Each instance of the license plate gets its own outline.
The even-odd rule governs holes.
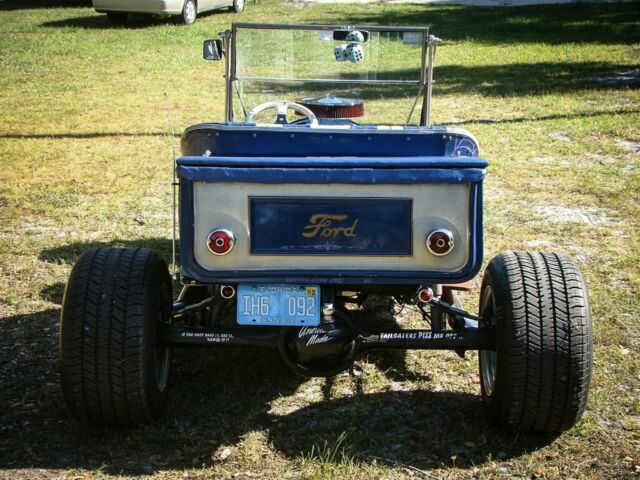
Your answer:
[[[318,326],[320,322],[320,287],[316,285],[287,285],[283,284],[261,285],[242,284],[238,286],[237,299],[237,321],[238,325],[283,326]]]

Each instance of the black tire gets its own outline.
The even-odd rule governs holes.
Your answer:
[[[121,25],[125,24],[128,18],[128,14],[123,12],[109,12],[105,15],[107,15],[108,22],[114,25]]]
[[[584,280],[577,266],[566,256],[556,254],[528,253],[503,253],[492,259],[484,275],[480,299],[480,313],[485,324],[496,328],[496,352],[480,351],[480,371],[482,394],[487,413],[491,421],[506,429],[527,432],[559,432],[569,429],[578,422],[586,406],[592,371],[592,326],[590,305]]]
[[[239,13],[243,11],[245,7],[246,0],[233,0],[233,4],[231,8],[232,12]]]
[[[87,251],[79,258],[72,271],[64,293],[60,333],[60,357],[61,379],[64,397],[69,410],[80,423],[87,425],[124,427],[147,422],[160,416],[166,404],[171,357],[170,349],[157,346],[157,326],[159,322],[169,322],[172,297],[171,281],[166,263],[157,254],[145,249],[131,249],[102,248]]]
[[[181,16],[181,22],[186,25],[190,25],[196,22],[197,16],[197,3],[193,0],[185,0],[182,11]]]

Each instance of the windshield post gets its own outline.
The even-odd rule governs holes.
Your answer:
[[[233,41],[233,36],[232,31],[228,30],[220,33],[223,43],[223,47],[225,54],[225,122],[233,122],[232,92],[231,63],[232,62],[233,50],[231,45]]]
[[[424,91],[423,105],[421,115],[420,126],[431,126],[430,112],[431,108],[432,90],[434,81],[433,80],[433,72],[435,57],[436,46],[441,43],[441,39],[433,35],[429,35],[427,38],[427,63],[426,88]]]

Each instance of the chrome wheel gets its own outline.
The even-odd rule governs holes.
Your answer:
[[[487,396],[492,396],[495,389],[497,374],[497,352],[492,350],[482,350],[479,355],[482,386],[484,391]],[[495,327],[494,312],[495,312],[494,303],[494,297],[491,287],[487,286],[484,291],[482,296],[480,313],[483,320],[483,326],[488,327],[492,326]]]
[[[184,5],[183,10],[183,20],[185,24],[192,24],[196,21],[197,13],[196,5],[193,0],[187,0]]]
[[[245,2],[245,0],[234,0],[233,6],[233,10],[236,12],[240,12],[244,10]]]

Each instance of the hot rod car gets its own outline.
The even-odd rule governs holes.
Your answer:
[[[458,352],[479,351],[481,393],[491,422],[512,430],[558,432],[572,427],[583,414],[590,384],[592,347],[591,314],[584,278],[570,257],[554,253],[501,253],[485,266],[477,314],[463,309],[455,293],[478,274],[483,264],[483,185],[488,163],[479,156],[478,141],[466,130],[430,124],[434,55],[440,40],[421,27],[290,25],[236,23],[218,39],[204,42],[204,59],[224,60],[226,82],[225,121],[189,126],[181,137],[182,157],[175,159],[175,189],[179,187],[179,269],[176,258],[176,222],[174,213],[173,280],[182,287],[177,299],[172,297],[172,276],[163,258],[147,249],[101,248],[86,251],[73,267],[65,293],[61,323],[60,353],[63,393],[71,414],[84,424],[128,426],[159,417],[167,400],[172,348],[195,345],[213,348],[261,346],[277,349],[293,372],[308,376],[332,376],[350,367],[360,353],[378,349],[450,349]],[[362,322],[354,313],[368,295],[383,295],[419,310],[425,329],[390,329]]]

